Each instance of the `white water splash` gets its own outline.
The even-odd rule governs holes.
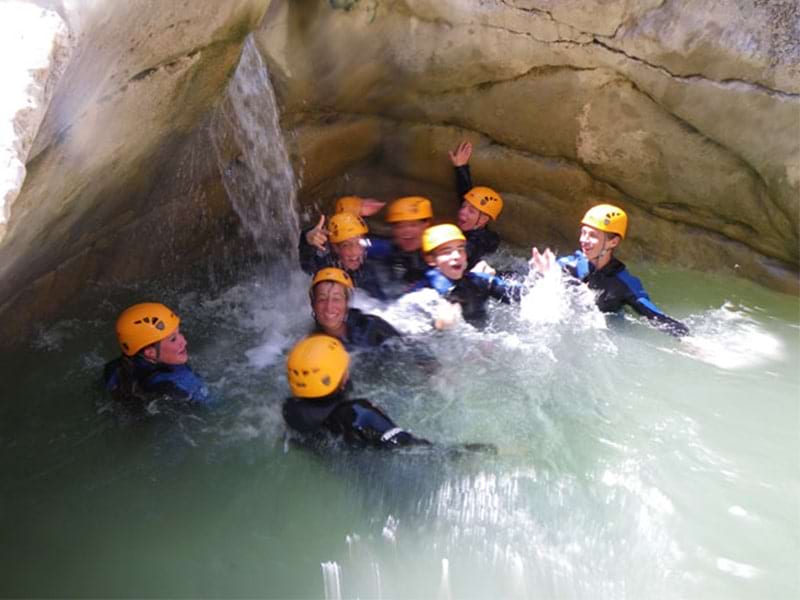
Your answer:
[[[324,596],[326,600],[341,600],[342,596],[341,591],[341,567],[334,561],[321,563],[322,572],[323,574]]]
[[[743,309],[734,307],[731,303],[726,303],[721,307],[707,314],[693,327],[693,334],[683,339],[680,348],[663,348],[664,351],[679,353],[726,370],[732,370],[757,367],[771,361],[781,360],[784,352],[781,340],[763,330],[762,326]]]
[[[452,597],[450,582],[449,561],[447,558],[443,558],[441,562],[441,576],[438,596],[436,597],[440,600],[450,600]]]

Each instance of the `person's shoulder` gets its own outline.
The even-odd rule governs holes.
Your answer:
[[[613,259],[613,262],[609,265],[611,274],[637,295],[646,294],[644,286],[639,278],[635,276],[627,269],[626,265],[617,259]]]
[[[576,251],[570,254],[559,256],[556,261],[561,267],[568,266],[576,266],[581,260],[585,260],[585,256],[580,250],[576,250]]]

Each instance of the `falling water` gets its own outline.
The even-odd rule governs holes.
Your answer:
[[[296,261],[296,252],[299,223],[296,206],[297,183],[286,148],[280,124],[277,103],[267,69],[251,37],[245,43],[239,65],[228,87],[225,100],[221,104],[212,120],[211,137],[226,191],[246,231],[252,238],[260,255],[266,260],[285,264]]]

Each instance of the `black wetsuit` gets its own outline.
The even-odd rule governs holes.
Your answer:
[[[498,234],[488,229],[488,225],[481,228],[463,232],[466,239],[466,246],[468,261],[467,270],[472,269],[483,257],[496,251],[500,243],[500,238]],[[464,195],[473,187],[471,177],[469,165],[463,165],[465,166],[455,167],[456,185],[458,193],[458,209],[464,201]]]
[[[331,434],[342,439],[349,445],[358,447],[395,448],[412,445],[430,445],[429,441],[415,436],[397,426],[381,409],[364,399],[348,400],[346,392],[341,391],[326,397],[317,399],[288,398],[283,404],[282,411],[285,421],[290,428],[301,434],[310,442],[323,442],[325,437]]]
[[[346,319],[346,337],[341,340],[348,350],[380,346],[387,340],[394,337],[398,338],[402,336],[393,326],[383,319],[375,315],[366,314],[356,308],[349,308]],[[314,332],[325,333],[318,324]]]
[[[566,272],[583,282],[591,289],[596,291],[596,303],[601,312],[619,312],[626,305],[647,318],[658,328],[678,337],[690,333],[687,326],[663,313],[650,299],[639,279],[631,275],[621,261],[612,257],[609,263],[600,269],[596,269],[580,250],[571,255],[559,258],[558,263]]]
[[[417,289],[430,286],[449,302],[461,304],[463,320],[479,328],[484,325],[487,317],[486,304],[490,297],[505,303],[513,301],[519,301],[526,288],[518,283],[483,273],[466,272],[460,280],[453,280],[447,277],[438,268],[431,268],[426,273],[425,281],[419,284]]]
[[[342,342],[349,351],[360,349],[375,349],[389,342],[385,348],[386,351],[397,351],[410,354],[415,364],[427,372],[434,372],[439,366],[438,361],[427,346],[418,340],[410,340],[397,331],[390,323],[375,315],[366,314],[355,308],[349,308],[346,319],[346,334]],[[314,333],[325,333],[318,323],[314,329]]]
[[[412,290],[419,281],[423,280],[429,267],[425,261],[421,251],[404,252],[391,241],[383,238],[369,237],[370,243],[367,253],[367,263],[374,265],[381,287],[387,298],[393,300]]]
[[[356,270],[345,269],[334,253],[328,250],[323,252],[306,242],[306,235],[312,228],[301,231],[298,249],[301,269],[308,274],[314,275],[318,270],[328,267],[335,267],[345,270],[351,277],[355,286],[363,290],[372,297],[383,301],[388,299],[381,286],[381,276],[378,265],[365,259],[360,268]]]

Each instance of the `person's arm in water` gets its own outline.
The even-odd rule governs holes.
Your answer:
[[[327,232],[324,227],[325,216],[323,215],[315,226],[306,229],[302,231],[299,237],[298,252],[301,269],[305,272],[312,275],[321,269],[332,265],[332,257],[327,242]]]
[[[143,388],[149,393],[163,394],[173,399],[188,401],[206,406],[216,404],[216,399],[211,395],[205,382],[187,365],[179,365],[168,370],[159,371],[148,377]]]
[[[625,302],[639,314],[647,318],[655,327],[668,333],[676,337],[681,337],[689,334],[689,328],[684,324],[668,316],[653,303],[647,293],[644,289],[639,279],[631,275],[625,270],[617,276],[625,285],[629,291],[625,298]]]
[[[466,275],[473,279],[488,290],[489,295],[495,299],[507,303],[520,301],[522,296],[526,291],[525,286],[518,282],[493,275],[483,272],[471,272]]]
[[[455,170],[456,186],[458,197],[458,206],[460,207],[464,195],[473,187],[471,177],[469,162],[473,148],[470,142],[464,141],[459,144],[455,150],[447,152]]]
[[[338,427],[342,428],[346,439],[351,442],[356,442],[375,447],[388,449],[413,445],[430,445],[430,441],[415,436],[399,427],[379,408],[364,398],[343,402],[338,406],[329,419],[337,423]]]

